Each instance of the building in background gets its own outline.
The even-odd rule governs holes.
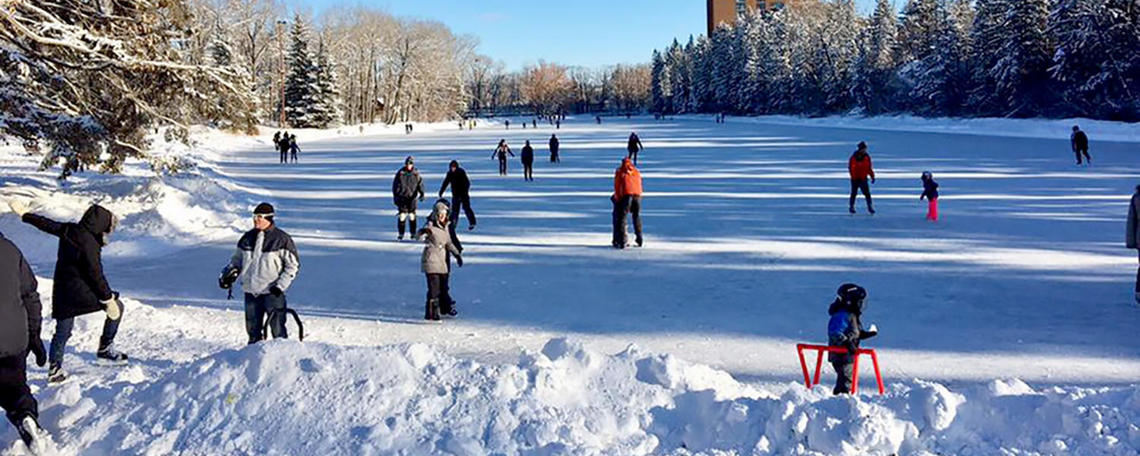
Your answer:
[[[717,25],[721,23],[734,23],[738,17],[742,16],[753,10],[773,10],[783,8],[787,1],[755,0],[707,0],[707,33],[710,37]]]

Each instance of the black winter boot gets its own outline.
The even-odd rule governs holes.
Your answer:
[[[426,302],[426,306],[425,319],[431,321],[440,321],[440,312],[439,303],[438,299],[431,299]]]
[[[404,221],[398,219],[397,223],[398,231],[398,240],[402,240],[404,238],[405,232],[405,228]]]

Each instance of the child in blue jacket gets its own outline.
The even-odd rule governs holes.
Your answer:
[[[848,348],[848,353],[829,353],[828,358],[837,374],[836,386],[833,390],[833,394],[849,393],[852,383],[854,362],[861,340],[868,339],[877,335],[877,329],[874,324],[868,330],[862,329],[861,316],[865,308],[867,294],[865,289],[855,284],[848,283],[840,286],[835,300],[829,307],[830,320],[828,326],[828,346]]]

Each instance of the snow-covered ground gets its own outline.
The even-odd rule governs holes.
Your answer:
[[[559,131],[487,125],[460,132],[455,124],[420,125],[410,137],[398,126],[298,132],[302,163],[280,166],[266,136],[250,139],[203,132],[194,147],[169,146],[166,153],[185,154],[199,166],[180,176],[153,178],[138,165],[122,176],[83,175],[62,186],[14,149],[0,151],[0,193],[35,196],[35,211],[74,220],[90,202],[100,202],[125,218],[104,258],[110,281],[129,301],[118,345],[134,357],[131,368],[115,370],[90,365],[100,323],[95,316],[79,320],[67,365],[75,381],[45,388],[43,369],[32,369],[45,424],[65,453],[183,454],[687,454],[996,454],[1135,454],[1140,448],[1140,350],[1134,342],[1140,311],[1131,301],[1136,253],[1123,248],[1124,213],[1140,172],[1133,125],[1082,122],[1093,141],[1093,167],[1074,167],[1064,122],[991,120],[981,124],[888,119],[732,119],[722,126],[697,117],[662,120],[567,121]],[[460,221],[466,263],[451,278],[461,317],[438,326],[422,324],[424,285],[417,242],[396,242],[390,180],[406,155],[413,155],[433,197],[451,158],[459,160],[471,175],[479,228],[469,233]],[[240,300],[227,301],[215,281],[256,203],[264,199],[277,205],[278,223],[296,239],[303,265],[288,300],[305,317],[306,343],[279,342],[246,349]],[[828,388],[802,389],[794,343],[825,341],[826,309],[838,285],[849,280],[867,286],[871,299],[866,318],[882,331],[868,346],[878,349],[889,394],[833,399]],[[616,251],[608,246],[611,178],[632,129],[643,139],[645,248]],[[869,142],[878,176],[876,216],[846,214],[846,159],[860,139]],[[48,296],[56,241],[3,214],[0,230],[26,251]],[[528,138],[537,149],[536,182],[524,183],[516,160],[507,179],[499,177],[489,154],[500,137],[517,152]],[[942,186],[941,222],[924,222],[918,175],[930,169]],[[562,164],[547,163],[545,143],[553,131],[562,139]],[[9,426],[0,438],[17,439]]]

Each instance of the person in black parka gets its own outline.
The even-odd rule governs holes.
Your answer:
[[[29,448],[36,448],[41,430],[38,423],[38,404],[27,383],[27,357],[29,353],[33,354],[37,365],[44,366],[46,362],[46,353],[41,337],[41,304],[37,289],[38,285],[33,272],[18,248],[0,233],[0,291],[0,336],[0,405],[5,411],[8,419],[16,428],[21,438]]]
[[[108,241],[108,236],[113,232],[117,219],[110,211],[98,205],[91,205],[78,223],[63,223],[23,211],[21,220],[59,238],[57,258],[54,274],[52,309],[52,316],[56,321],[56,330],[50,345],[49,360],[49,382],[58,382],[66,378],[62,365],[66,344],[71,335],[75,317],[102,311],[107,313],[96,356],[99,362],[122,364],[127,361],[127,355],[114,349],[113,344],[121,319],[123,308],[117,292],[112,291],[104,275],[101,260],[101,249]]]
[[[549,141],[550,159],[551,163],[560,163],[559,148],[560,150],[560,142],[556,135],[552,135]]]
[[[1072,126],[1071,143],[1071,147],[1076,156],[1077,165],[1082,165],[1082,154],[1086,163],[1091,165],[1091,157],[1089,154],[1089,139],[1085,132],[1080,130],[1079,126]]]
[[[521,150],[521,160],[524,170],[524,181],[533,181],[534,148],[530,144],[529,140],[526,140],[524,145]]]
[[[842,347],[847,349],[849,353],[829,353],[828,358],[837,374],[836,387],[832,390],[835,395],[849,393],[852,384],[854,360],[861,341],[877,335],[877,330],[874,325],[865,330],[862,325],[861,319],[865,306],[867,293],[865,289],[855,284],[847,283],[839,287],[836,298],[830,306],[828,312],[830,316],[828,327],[828,345],[834,347]]]
[[[405,233],[405,221],[409,226],[407,233],[413,237],[417,231],[416,210],[417,200],[422,202],[424,198],[423,181],[414,165],[414,157],[407,156],[403,167],[398,170],[393,181],[392,187],[393,199],[398,211],[397,219],[398,231],[398,239],[403,240]]]
[[[637,165],[639,151],[643,150],[643,147],[639,137],[635,132],[632,131],[627,143],[627,158],[631,158],[634,165]]]
[[[438,198],[442,198],[445,191],[449,186],[451,187],[452,197],[451,223],[453,227],[457,222],[461,209],[465,214],[469,225],[468,227],[469,231],[475,229],[476,223],[476,217],[471,204],[469,191],[471,184],[467,174],[457,161],[454,160],[449,163],[449,169],[439,191]]]

